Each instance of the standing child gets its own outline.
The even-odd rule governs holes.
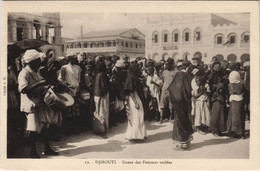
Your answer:
[[[192,94],[195,99],[195,126],[200,134],[201,134],[205,135],[208,130],[208,128],[210,124],[210,117],[209,102],[209,98],[208,93],[210,92],[208,84],[206,84],[202,76],[198,76],[194,78],[197,86],[198,87],[192,90]]]
[[[243,101],[244,85],[241,81],[240,75],[239,72],[235,71],[232,71],[229,76],[229,92],[230,96],[229,101],[230,101],[230,105],[227,123],[227,132],[228,130],[230,136],[235,138],[239,138],[243,136],[244,135],[245,123],[245,117],[243,113],[242,114],[243,108]]]

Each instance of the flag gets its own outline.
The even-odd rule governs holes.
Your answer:
[[[230,40],[227,41],[227,42],[222,45],[226,45],[230,44]]]

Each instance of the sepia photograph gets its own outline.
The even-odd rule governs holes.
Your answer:
[[[1,76],[7,91],[0,95],[6,99],[6,110],[5,119],[5,147],[6,159],[33,159],[38,162],[47,159],[84,159],[86,165],[129,165],[133,164],[152,165],[173,165],[175,159],[238,159],[248,160],[253,157],[251,153],[252,125],[260,119],[252,120],[256,115],[250,101],[253,77],[259,77],[259,71],[252,71],[253,60],[260,57],[251,54],[252,45],[257,45],[252,40],[252,15],[249,10],[240,12],[180,12],[152,12],[90,11],[69,12],[59,10],[47,12],[33,11],[11,11],[6,12],[6,34],[6,42],[1,48],[6,48],[6,56],[2,56],[6,62],[6,77]],[[252,90],[259,89],[259,85]],[[253,116],[249,115],[253,109]]]

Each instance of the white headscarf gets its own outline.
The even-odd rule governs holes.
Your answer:
[[[249,67],[250,66],[250,62],[248,61],[247,61],[243,63],[243,67]]]
[[[239,72],[235,71],[232,71],[229,76],[229,82],[232,83],[240,83],[241,79]]]
[[[29,50],[27,50],[23,56],[23,61],[28,64],[28,63],[41,57],[43,55],[41,53],[33,49]]]

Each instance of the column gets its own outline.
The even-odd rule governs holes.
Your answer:
[[[41,25],[41,29],[42,35],[41,33],[42,37],[42,40],[45,41],[46,41],[46,25],[42,24]]]
[[[29,39],[30,35],[29,34],[29,25],[27,24],[31,21],[26,20],[24,21],[23,22],[23,27],[22,25],[23,29],[23,39]]]
[[[45,35],[45,39],[48,43],[49,41],[49,25],[46,25],[46,29],[45,32],[46,30]]]
[[[29,39],[33,39],[33,23],[32,22],[28,22],[27,25],[28,30],[27,35],[28,40]]]
[[[12,39],[9,41],[14,41],[12,42],[17,41],[17,24],[16,20],[11,19],[10,21],[11,25],[11,29],[10,32],[11,30],[11,35],[10,39]]]
[[[61,45],[62,42],[61,37],[61,26],[59,25],[57,26],[55,26],[54,31],[54,36],[55,38],[54,43],[57,45]]]

